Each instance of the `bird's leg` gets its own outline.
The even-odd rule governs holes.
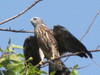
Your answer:
[[[44,61],[44,54],[42,50],[40,49],[42,48],[39,48],[39,52],[41,60],[39,63],[41,65]]]
[[[55,59],[57,57],[53,54],[50,59]]]

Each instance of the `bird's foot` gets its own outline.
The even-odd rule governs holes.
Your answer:
[[[50,59],[55,59],[55,57],[51,57]]]
[[[40,60],[39,65],[42,65],[44,62],[45,61],[41,61]]]

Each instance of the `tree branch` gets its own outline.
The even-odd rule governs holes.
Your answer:
[[[51,59],[43,62],[42,64],[37,64],[36,67],[41,66],[42,69],[44,67],[47,66],[47,63],[50,63],[50,62],[61,58],[60,58],[69,57],[69,56],[76,56],[77,54],[80,54],[80,52],[72,53],[70,54],[63,55],[54,59]],[[100,51],[100,49],[94,49],[94,50],[90,50],[89,52],[99,52]],[[81,53],[85,53],[85,52],[81,52]],[[43,66],[44,64],[45,66]],[[45,65],[46,64],[46,65]]]
[[[12,17],[0,22],[0,26],[1,25],[7,22],[16,18],[20,16],[30,9],[39,2],[42,0],[34,0],[36,1],[27,8],[18,14]]]
[[[89,66],[89,64],[85,66],[78,67],[75,69],[81,69],[85,68]],[[68,69],[74,69],[72,67],[68,67]]]
[[[96,19],[100,12],[100,10],[99,10],[94,17],[90,24],[88,28],[84,34],[81,38],[80,41],[86,36],[90,29]]]
[[[32,31],[25,31],[21,29],[22,30],[13,30],[10,28],[11,29],[0,28],[0,31],[6,31],[19,33],[34,33],[34,31],[30,30]]]
[[[100,46],[100,45],[99,44],[96,48],[97,50]]]

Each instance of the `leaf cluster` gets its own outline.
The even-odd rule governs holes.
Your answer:
[[[22,50],[24,48],[22,46],[18,46],[13,44],[11,44],[11,40],[9,38],[8,45],[6,48],[6,50],[3,50],[0,46],[0,55],[1,53],[0,58],[0,75],[35,75],[39,74],[48,75],[48,73],[44,71],[41,71],[36,67],[31,64],[32,63],[26,64],[26,67],[25,64],[24,55],[16,52],[14,49],[18,49]],[[75,70],[77,67],[78,66],[74,66],[74,69],[73,67],[72,71],[70,75],[77,75],[78,72]],[[55,72],[51,72],[53,73],[50,73],[50,75],[54,75]],[[27,61],[31,60],[31,59],[30,57]]]

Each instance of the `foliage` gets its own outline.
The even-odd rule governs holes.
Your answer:
[[[1,70],[0,71],[1,75],[4,75],[2,74],[7,75],[19,75],[19,73],[24,73],[24,71],[23,71],[25,68],[23,62],[24,64],[23,60],[20,59],[23,59],[24,56],[22,54],[18,54],[13,50],[12,49],[14,48],[12,44],[11,46],[7,47],[6,50],[1,52],[2,56],[1,54],[0,61],[0,66]],[[16,47],[17,47],[17,46],[16,45]]]
[[[24,64],[24,55],[19,53],[15,53],[17,52],[13,49],[23,49],[23,47],[15,45],[14,44],[10,45],[11,41],[10,39],[8,42],[8,45],[5,51],[1,49],[3,48],[0,48],[0,54],[2,54],[0,57],[0,75],[24,75],[22,74],[27,75],[32,75],[41,74],[39,73],[44,74],[48,74],[46,72],[42,71],[41,71],[35,67],[30,64],[28,64],[29,68],[26,69],[25,65]]]
[[[26,68],[25,66],[24,55],[16,52],[14,49],[23,49],[23,47],[12,44],[10,46],[11,40],[8,41],[8,45],[6,49],[7,50],[2,50],[2,48],[0,48],[0,54],[2,54],[0,57],[0,75],[32,75],[41,74],[45,75],[43,74],[48,75],[45,71],[41,71],[37,68],[35,66],[31,66],[33,65],[29,63],[29,65],[28,63]],[[75,68],[72,69],[71,75],[77,75],[77,71],[75,70],[77,67],[77,65],[73,67]],[[54,75],[55,72],[53,72],[49,75]],[[31,60],[31,58],[30,58],[26,61]]]

